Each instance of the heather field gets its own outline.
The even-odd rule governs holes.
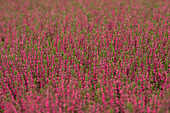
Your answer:
[[[0,113],[170,113],[170,0],[0,0]]]

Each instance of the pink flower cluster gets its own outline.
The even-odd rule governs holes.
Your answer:
[[[57,113],[61,112],[86,113],[92,112],[115,113],[169,113],[170,109],[170,45],[169,35],[170,31],[170,15],[169,0],[103,0],[12,0],[7,0],[5,1],[0,1],[0,112],[5,113],[18,113],[22,112],[31,113]]]

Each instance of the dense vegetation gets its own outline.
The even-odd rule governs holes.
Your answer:
[[[169,113],[170,111],[170,60],[170,42],[169,38],[170,28],[170,0],[1,0],[0,3],[0,109],[2,113],[11,113],[24,112],[35,113],[42,112],[40,113],[72,112],[76,113],[93,112],[128,113],[132,112],[137,113]]]

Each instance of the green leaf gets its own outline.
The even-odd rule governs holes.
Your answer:
[[[17,71],[14,71],[14,75],[17,75]]]
[[[140,80],[138,80],[138,84],[140,87]]]
[[[133,105],[131,103],[127,103],[126,108],[131,112],[133,112]]]

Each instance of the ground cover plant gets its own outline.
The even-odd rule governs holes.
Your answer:
[[[57,113],[61,112],[70,113],[101,113],[154,113],[169,113],[170,111],[170,60],[170,42],[169,38],[170,29],[169,25],[170,15],[170,0],[5,0],[0,0],[0,112],[5,113],[18,113],[22,112],[31,113]]]

